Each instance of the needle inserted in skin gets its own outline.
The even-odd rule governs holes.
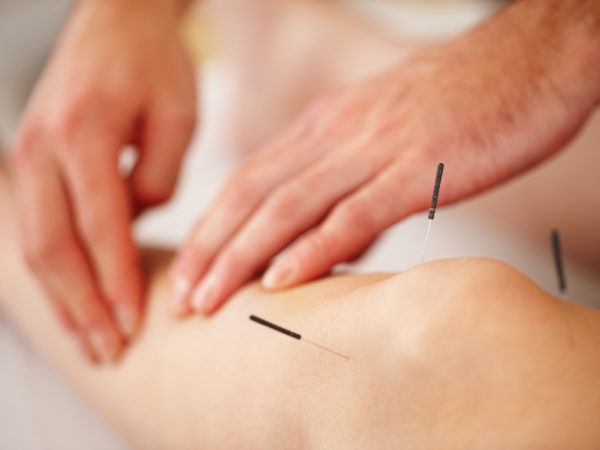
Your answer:
[[[431,202],[429,210],[428,221],[428,225],[425,240],[421,263],[424,262],[432,223],[435,215],[441,182],[444,167],[444,163],[439,163],[437,169],[433,193]]]
[[[253,321],[267,327],[286,335],[292,338],[299,340],[303,340],[308,343],[346,359],[349,359],[349,357],[314,342],[310,341],[306,338],[302,339],[301,335],[285,328],[279,326],[273,323],[258,317],[252,314],[249,318]]]
[[[342,357],[346,359],[349,359],[349,357],[345,355],[339,353],[333,350],[316,343],[309,340],[305,338],[302,339],[306,342],[322,349],[330,352],[338,356]]]

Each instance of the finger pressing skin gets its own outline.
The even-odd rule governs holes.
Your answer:
[[[205,313],[213,312],[233,292],[249,279],[272,258],[298,236],[318,223],[338,200],[348,194],[369,179],[379,168],[374,164],[354,165],[352,156],[343,154],[331,154],[318,161],[288,182],[272,191],[259,206],[241,229],[220,252],[205,278],[197,288],[192,297],[193,307]]]
[[[125,183],[117,170],[119,145],[110,135],[90,126],[82,126],[71,141],[60,152],[68,186],[70,191],[77,230],[92,264],[101,292],[108,303],[124,336],[131,337],[137,326],[141,314],[143,289],[141,269],[136,248],[131,233],[131,215],[130,196]]]
[[[162,103],[157,105],[150,113],[144,124],[139,160],[131,177],[131,185],[134,199],[137,208],[142,210],[147,207],[163,203],[171,197],[176,185],[182,160],[194,130],[195,120],[195,113],[193,108],[189,107]]]
[[[269,192],[287,178],[307,167],[319,154],[318,146],[308,150],[297,141],[288,137],[282,139],[274,146],[267,149],[259,156],[237,172],[228,182],[215,202],[194,229],[173,265],[174,278],[173,307],[178,314],[187,310],[190,291],[204,274],[216,255],[239,229]]]
[[[69,208],[59,175],[49,154],[30,147],[22,147],[17,150],[14,159],[13,170],[22,225],[21,234],[27,263],[50,296],[63,316],[67,315],[66,324],[74,323],[84,341],[83,348],[92,347],[97,357],[104,361],[111,360],[115,357],[121,346],[119,335],[107,312],[95,285],[92,272],[75,236],[71,221]],[[52,205],[52,213],[48,214],[47,205]]]
[[[415,196],[414,181],[405,172],[390,168],[343,201],[333,210],[323,224],[303,237],[279,260],[274,263],[264,275],[262,283],[266,289],[282,289],[310,280],[327,273],[337,263],[349,260],[366,249],[378,234],[396,222],[416,211],[422,202],[419,196]]]

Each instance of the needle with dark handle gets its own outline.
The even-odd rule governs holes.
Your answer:
[[[305,338],[303,339],[301,335],[297,333],[277,325],[262,318],[252,315],[248,318],[253,321],[267,327],[293,338],[298,340],[302,340],[312,345],[332,353],[336,355],[344,358],[349,360],[348,356],[339,353],[335,351],[316,343],[309,340]]]
[[[432,223],[435,215],[441,182],[444,167],[444,163],[439,163],[437,169],[433,193],[430,205],[428,219],[428,223],[424,246],[421,262],[422,263],[424,262]]]
[[[564,295],[566,291],[566,280],[564,268],[562,249],[561,244],[559,231],[555,229],[551,231],[550,238],[558,280],[559,289],[560,293]]]

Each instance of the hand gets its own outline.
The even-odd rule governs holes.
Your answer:
[[[558,150],[580,127],[598,99],[597,81],[590,74],[599,72],[588,65],[592,53],[587,42],[555,26],[554,11],[567,22],[572,17],[554,2],[549,7],[538,2],[517,2],[484,25],[451,42],[428,49],[396,69],[377,78],[324,96],[287,132],[238,171],[226,185],[219,198],[200,221],[175,263],[175,308],[182,313],[191,305],[206,314],[215,311],[227,297],[288,246],[261,279],[265,289],[282,289],[328,273],[332,266],[360,254],[382,231],[411,214],[427,208],[431,196],[437,163],[447,165],[439,199],[441,204],[453,202],[486,189],[522,171]],[[569,64],[565,64],[565,56],[558,49],[569,55]]]
[[[43,286],[52,297],[63,318],[74,327],[99,359],[111,359],[119,349],[122,337],[130,337],[138,324],[142,308],[143,286],[137,252],[130,232],[133,212],[165,201],[173,192],[182,158],[194,127],[195,117],[195,91],[192,67],[178,36],[176,7],[164,1],[138,1],[102,0],[78,2],[54,54],[32,96],[21,124],[12,158],[22,225],[22,233],[26,259]],[[128,180],[120,175],[117,165],[122,148],[132,144],[138,149],[139,160]]]

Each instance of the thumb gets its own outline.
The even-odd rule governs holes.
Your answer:
[[[137,208],[142,210],[148,207],[163,203],[169,199],[174,191],[178,178],[182,160],[193,133],[196,117],[194,108],[183,105],[157,106],[149,114],[144,122],[141,133],[139,159],[130,179],[133,196]]]

